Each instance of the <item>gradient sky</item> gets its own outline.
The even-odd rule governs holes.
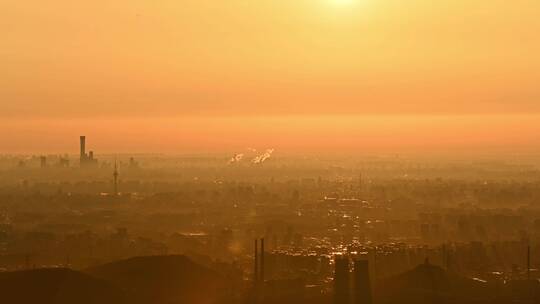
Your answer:
[[[249,146],[274,146],[284,149],[369,149],[494,147],[499,146],[539,147],[540,113],[540,2],[536,0],[348,0],[102,0],[84,1],[62,0],[0,0],[0,152],[77,151],[77,134],[92,136],[95,149],[109,152],[120,150],[181,152],[185,150],[226,150]]]

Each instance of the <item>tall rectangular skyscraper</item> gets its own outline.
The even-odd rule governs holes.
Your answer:
[[[349,304],[350,298],[350,280],[349,265],[349,261],[348,257],[336,257],[335,260],[334,288],[334,304]]]
[[[86,149],[85,151],[86,137],[84,136],[80,136],[80,160],[83,164],[86,159]]]
[[[367,260],[356,260],[354,263],[353,282],[354,304],[372,304],[373,300],[369,274],[369,264]]]

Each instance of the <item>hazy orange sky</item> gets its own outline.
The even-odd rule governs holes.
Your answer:
[[[430,0],[139,0],[0,0],[0,152],[77,151],[77,134],[92,136],[94,150],[110,152],[120,150],[181,152],[187,150],[226,150],[249,146],[275,146],[282,149],[378,149],[514,146],[540,148],[540,0]]]

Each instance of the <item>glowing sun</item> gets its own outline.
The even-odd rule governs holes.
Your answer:
[[[333,4],[342,6],[354,4],[355,2],[355,0],[330,0]]]

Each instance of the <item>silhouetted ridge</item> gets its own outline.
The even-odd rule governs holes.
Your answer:
[[[148,257],[137,257],[110,263],[88,269],[86,272],[111,283],[125,291],[130,297],[134,303],[182,303],[186,304],[193,303],[217,303],[224,299],[225,294],[228,290],[226,282],[217,273],[195,263],[184,256],[152,256]]]
[[[0,273],[0,302],[4,303],[31,304],[116,304],[125,303],[122,295],[120,291],[104,281],[96,279],[85,274],[67,269],[62,269],[42,269]]]
[[[388,279],[384,281],[378,286],[377,291],[378,303],[482,303],[486,303],[490,297],[483,283],[479,282],[450,273],[439,267],[427,263],[418,266],[412,270]]]

